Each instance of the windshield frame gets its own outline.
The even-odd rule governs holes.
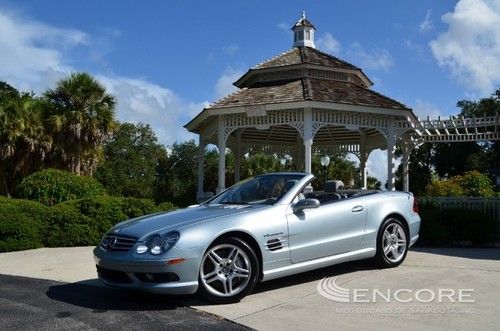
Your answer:
[[[247,178],[235,184],[223,191],[206,201],[199,205],[220,205],[224,204],[245,205],[258,205],[256,206],[275,205],[281,203],[282,200],[286,198],[295,187],[307,177],[307,174],[301,173],[290,172],[288,173],[271,173],[258,175]],[[243,185],[249,182],[262,177],[272,177],[289,177],[285,182],[289,180],[297,180],[297,183],[286,191],[278,198],[271,203],[268,198],[261,203],[255,202],[259,200],[247,202],[243,201],[220,201],[221,197],[232,192]]]

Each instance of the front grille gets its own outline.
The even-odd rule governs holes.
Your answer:
[[[124,284],[128,284],[132,283],[132,281],[125,272],[107,269],[103,268],[99,266],[96,266],[99,277],[109,282],[114,283]]]
[[[102,239],[100,247],[107,251],[117,251],[124,252],[130,250],[134,246],[138,239],[134,237],[123,235],[108,234]]]
[[[179,281],[179,278],[177,274],[169,272],[165,272],[167,273],[134,273],[135,277],[137,277],[141,282],[150,283],[165,283]]]

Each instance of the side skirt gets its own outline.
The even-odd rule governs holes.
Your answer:
[[[359,250],[321,258],[302,262],[275,269],[264,271],[262,281],[270,280],[299,273],[321,268],[341,263],[350,261],[370,258],[376,255],[376,248],[364,248]]]

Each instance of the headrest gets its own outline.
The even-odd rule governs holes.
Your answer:
[[[330,180],[325,182],[324,191],[327,192],[336,192],[340,190],[344,189],[344,184],[342,181],[338,180]]]
[[[298,183],[299,180],[288,180],[285,185],[285,190],[288,191],[294,186]]]

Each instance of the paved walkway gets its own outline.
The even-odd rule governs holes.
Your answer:
[[[364,262],[348,263],[260,284],[255,293],[236,304],[226,305],[208,305],[194,297],[165,297],[165,299],[192,306],[197,309],[225,317],[241,324],[261,330],[275,330],[328,329],[340,327],[344,329],[377,328],[395,328],[436,330],[451,329],[497,329],[500,320],[500,249],[421,249],[410,251],[406,260],[399,268],[379,270]],[[88,285],[100,285],[97,281],[90,247],[40,249],[28,251],[0,254],[0,273],[74,283],[84,281]],[[337,285],[349,292],[351,302],[343,303],[328,299],[318,293],[317,285],[324,277],[334,277]],[[458,301],[458,292],[463,288],[464,299],[476,302],[456,303],[446,297],[439,303],[437,297],[440,289],[446,293],[454,292],[453,300]],[[375,290],[384,295],[392,294],[390,303],[378,295],[374,303],[371,297]],[[408,299],[412,302],[399,302],[393,298],[396,290],[403,290],[400,299]],[[430,303],[418,302],[416,293],[421,290],[419,299],[428,300],[433,293],[437,298]],[[362,296],[367,303],[352,302],[354,291]]]

